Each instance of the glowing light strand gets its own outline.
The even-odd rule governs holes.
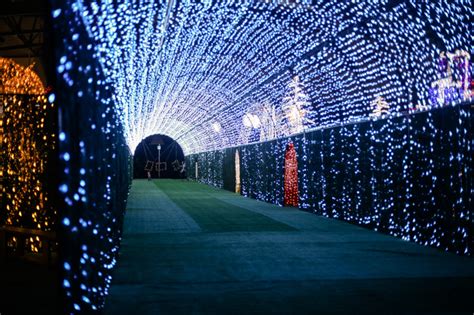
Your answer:
[[[461,21],[473,14],[462,1],[442,1],[436,4],[430,1],[402,2],[394,6],[385,0],[354,2],[320,1],[313,5],[231,1],[226,3],[209,1],[205,3],[175,2],[160,4],[152,1],[138,2],[87,4],[82,1],[74,2],[73,7],[83,20],[91,37],[97,42],[96,55],[115,90],[114,99],[132,152],[142,139],[151,134],[165,134],[179,141],[186,154],[253,142],[300,132],[300,128],[293,128],[280,135],[272,133],[258,137],[242,136],[242,118],[259,104],[268,104],[280,112],[288,83],[295,74],[299,77],[311,104],[308,129],[364,119],[372,112],[371,103],[377,94],[390,104],[392,114],[419,108],[429,108],[440,104],[430,102],[428,90],[431,83],[437,79],[436,58],[440,51],[470,50],[468,26]],[[216,133],[213,123],[219,123],[223,130]],[[265,112],[251,112],[262,120]],[[453,100],[470,99],[470,93]],[[436,34],[437,38],[427,34],[427,30]]]

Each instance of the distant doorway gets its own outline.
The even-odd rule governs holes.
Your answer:
[[[299,194],[298,187],[298,173],[296,152],[293,143],[289,143],[286,149],[285,155],[284,172],[284,206],[298,207]]]
[[[236,150],[235,155],[235,192],[239,194],[241,193],[241,186],[240,169],[240,157],[239,152],[240,151]]]
[[[166,135],[156,134],[148,137],[142,140],[135,150],[133,158],[133,166],[134,178],[147,178],[151,179],[160,178],[185,178],[185,173],[184,154],[182,149],[176,141]]]

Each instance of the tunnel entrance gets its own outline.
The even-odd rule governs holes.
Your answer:
[[[148,137],[141,141],[137,147],[133,159],[133,168],[134,178],[148,178],[149,174],[151,179],[161,178],[185,178],[184,154],[180,145],[173,139],[165,135],[157,134]]]

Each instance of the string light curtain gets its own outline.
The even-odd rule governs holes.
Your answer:
[[[87,13],[71,8],[71,1],[57,1],[53,6],[53,19],[55,42],[56,69],[57,81],[56,85],[59,108],[59,137],[58,189],[61,214],[58,231],[61,236],[61,289],[64,313],[71,314],[100,312],[104,306],[112,278],[112,271],[117,261],[117,256],[120,245],[125,207],[132,176],[132,162],[131,155],[123,135],[123,130],[113,102],[113,89],[106,79],[96,55],[94,43],[90,39],[79,15]],[[79,5],[80,1],[73,4]]]
[[[287,4],[280,1],[117,1],[51,0],[53,21],[58,38],[56,67],[61,104],[60,148],[63,173],[59,189],[64,203],[64,213],[61,222],[66,241],[63,285],[68,313],[100,310],[104,304],[121,238],[121,225],[129,181],[128,156],[145,137],[155,134],[168,135],[180,144],[186,155],[209,151],[195,156],[186,164],[200,180],[219,187],[235,187],[234,150],[228,159],[229,147],[266,140],[273,141],[241,147],[242,194],[282,204],[283,198],[283,160],[287,137],[302,128],[282,128],[288,111],[295,113],[293,106],[282,105],[296,75],[305,100],[298,112],[304,114],[303,131],[356,121],[363,122],[374,112],[373,102],[382,98],[390,110],[385,116],[396,117],[472,99],[465,84],[458,88],[464,72],[452,72],[452,83],[442,84],[440,97],[439,85],[431,85],[450,74],[438,67],[439,59],[463,50],[471,54],[470,23],[472,11],[464,0],[414,1],[368,0],[354,1],[303,1]],[[366,208],[366,198],[357,207],[375,215],[350,214],[340,208],[350,199],[348,194],[332,199],[332,183],[341,173],[326,158],[337,153],[333,149],[341,138],[338,130],[315,132],[324,138],[322,150],[311,151],[311,140],[291,138],[303,169],[299,177],[300,207],[307,209],[314,207],[313,195],[321,193],[326,197],[318,200],[318,210],[330,216],[345,216],[375,224],[380,221],[380,228],[401,236],[428,235],[422,226],[415,226],[415,232],[398,231],[413,228],[396,217],[385,217],[395,206],[378,202]],[[470,230],[460,224],[453,245],[446,244],[448,229],[440,229],[437,219],[435,236],[429,242],[461,252],[471,252],[460,237]],[[324,152],[324,172],[319,188],[310,189],[309,182],[315,174],[307,171],[305,165]],[[380,165],[380,143],[370,146],[369,164],[374,173],[396,169],[388,158]],[[414,205],[415,188],[405,186],[403,194],[392,186],[388,189],[411,199]],[[357,141],[368,143],[366,131],[348,133]],[[381,190],[379,177],[370,177],[369,182],[356,181],[357,185],[368,184]],[[415,131],[427,124],[411,125],[410,118],[404,123]],[[348,151],[366,152],[348,141]],[[419,156],[432,152],[423,143]],[[414,155],[410,155],[399,161],[414,162]],[[393,130],[372,126],[366,130]],[[222,173],[224,166],[231,165],[233,169]],[[392,212],[397,216],[407,218],[401,212]],[[398,123],[392,127],[405,131]],[[353,183],[344,178],[345,187]],[[276,175],[268,176],[268,168]],[[417,187],[417,178],[411,181]]]
[[[445,79],[448,74],[438,66],[442,56],[460,55],[449,62],[469,64],[468,56],[457,51],[471,52],[470,22],[473,17],[472,9],[463,0],[415,1],[365,0],[357,1],[298,1],[290,3],[279,1],[210,1],[200,2],[178,1],[134,1],[119,2],[67,1],[67,6],[78,16],[93,44],[94,54],[114,92],[113,100],[132,153],[141,140],[152,134],[165,134],[178,141],[186,154],[283,137],[306,130],[353,121],[362,121],[371,115],[376,99],[384,99],[392,115],[437,107],[453,101],[469,100],[472,96],[470,85],[456,83],[468,77],[469,66],[452,72],[451,85]],[[304,95],[304,103],[286,104],[287,91],[296,88]],[[444,79],[441,91],[433,83]],[[445,102],[440,92],[449,95],[449,102]]]
[[[55,113],[54,98],[48,99],[43,85],[40,79],[32,70],[32,66],[24,67],[7,58],[0,58],[0,139],[2,146],[0,176],[2,180],[1,192],[2,196],[2,211],[0,211],[0,225],[4,225],[49,231],[55,231],[57,220],[57,210],[52,203],[50,189],[45,185],[49,182],[46,175],[50,160],[55,153],[56,141],[56,135],[53,129]],[[40,240],[31,238],[27,240],[29,251],[38,252],[41,245]]]
[[[283,153],[290,142],[294,145],[298,166],[299,208],[332,218],[340,219],[411,241],[464,255],[472,255],[474,250],[473,241],[474,231],[472,203],[473,171],[472,124],[473,110],[470,104],[446,107],[403,117],[377,118],[364,122],[317,130],[298,136],[224,150],[224,160],[234,158],[236,149],[240,151],[241,174],[241,192],[245,196],[280,205],[285,205],[285,161]],[[222,176],[226,177],[233,173],[234,163],[219,164],[207,164],[212,170],[200,169],[201,173],[206,174],[206,183],[221,183]],[[215,153],[211,151],[187,156],[187,161],[208,159],[213,160]],[[232,192],[235,187],[223,185]]]

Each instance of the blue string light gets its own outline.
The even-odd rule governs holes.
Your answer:
[[[232,1],[227,2],[211,1],[204,3],[183,1],[160,4],[150,1],[128,1],[118,4],[111,2],[98,3],[71,2],[71,6],[86,27],[89,35],[96,43],[95,54],[115,92],[113,97],[123,125],[126,138],[132,153],[141,140],[152,134],[165,134],[177,140],[187,154],[288,136],[303,130],[285,124],[284,119],[292,109],[283,101],[296,75],[307,98],[303,128],[308,129],[366,119],[373,110],[373,101],[382,97],[390,107],[391,114],[438,106],[437,102],[430,102],[429,91],[431,84],[440,78],[437,68],[440,53],[471,49],[468,23],[461,22],[473,14],[462,1],[374,1],[319,1],[315,4],[303,3],[291,4]],[[275,131],[270,134],[248,130],[244,117],[265,118],[269,107],[273,107],[276,113],[272,121]],[[259,128],[264,129],[271,124],[268,120]],[[453,99],[471,99],[468,94]]]

